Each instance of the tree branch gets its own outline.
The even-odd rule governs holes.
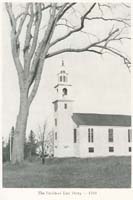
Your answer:
[[[90,17],[92,18],[86,17],[87,20],[97,20],[110,21],[114,21],[126,24],[127,26],[131,26],[125,21],[131,20],[129,19],[119,19],[111,18],[97,17]]]
[[[31,13],[28,25],[27,24],[27,29],[26,34],[24,48],[23,50],[24,54],[24,59],[27,59],[28,52],[30,45],[31,37],[32,39],[31,32],[32,27],[34,20],[35,15],[34,17],[33,7],[33,3],[30,3],[30,11]]]
[[[105,49],[114,54],[122,58],[124,62],[124,64],[126,64],[128,69],[129,69],[130,72],[131,62],[127,57],[123,55],[119,52],[118,51],[113,49],[110,47],[99,45],[94,46],[102,49]]]
[[[14,32],[15,35],[16,33],[16,22],[15,17],[12,10],[12,3],[5,3],[6,9],[9,16],[10,22],[12,29]]]
[[[65,9],[63,9],[63,11],[60,13],[60,15],[58,16],[58,21],[63,17],[64,14],[66,13],[66,11],[68,11],[72,6],[75,5],[76,3],[72,3],[68,5],[68,6],[67,5],[68,3],[64,4],[64,7]],[[67,7],[66,6],[67,6]],[[66,8],[65,7],[66,7]]]
[[[11,25],[11,45],[13,58],[15,65],[18,75],[20,89],[22,89],[24,81],[24,77],[23,68],[19,58],[19,47],[20,49],[16,33],[16,24],[15,17],[12,10],[12,3],[5,3],[7,12],[8,12],[9,17]]]
[[[48,58],[64,53],[71,52],[76,53],[87,52],[90,51],[88,52],[93,52],[94,54],[94,52],[98,54],[100,54],[102,53],[95,50],[90,49],[91,47],[90,48],[91,45],[88,46],[83,48],[69,48],[63,49],[53,52],[49,54],[47,54],[46,58]]]
[[[120,52],[107,46],[113,41],[120,41],[124,39],[130,39],[124,34],[126,33],[122,30],[128,26],[129,26],[129,19],[121,18],[112,18],[114,17],[107,18],[103,16],[101,17],[95,15],[96,13],[94,12],[94,18],[92,15],[88,15],[95,9],[96,3],[92,3],[88,9],[83,14],[80,19],[80,24],[77,26],[71,26],[71,22],[67,23],[68,19],[65,20],[66,24],[62,24],[61,22],[66,13],[70,11],[76,3],[63,3],[58,5],[57,3],[51,3],[47,5],[43,3],[30,3],[26,4],[25,11],[19,15],[15,18],[12,8],[12,3],[6,3],[6,7],[9,17],[11,25],[12,31],[11,39],[12,45],[12,52],[15,64],[21,84],[28,88],[28,101],[30,105],[35,96],[40,82],[42,72],[45,59],[67,52],[76,52],[74,53],[83,52],[91,52],[99,54],[104,54],[103,50],[106,50],[124,59],[124,62],[130,64],[130,60]],[[110,32],[101,39],[95,36],[92,41],[95,41],[91,43],[91,37],[90,39],[85,47],[81,46],[81,48],[64,48],[53,52],[49,52],[50,48],[62,41],[69,38],[73,33],[83,32],[84,27],[87,20],[89,21],[93,20],[112,21],[116,22],[117,25],[121,23],[125,25],[123,29],[121,28],[124,26],[120,26],[114,30],[115,25]],[[24,70],[20,61],[19,56],[20,45],[19,44],[19,37],[23,28],[26,19],[27,25],[26,34],[24,44],[23,54],[24,62]],[[59,25],[65,26],[70,29],[64,36],[60,36],[52,42],[51,41],[55,28]],[[46,13],[50,15],[47,26],[45,29],[44,35],[39,34],[42,18],[42,12],[47,9],[50,11]],[[100,10],[102,7],[111,9],[113,5],[109,4],[98,4]],[[39,36],[43,36],[40,42],[38,41]],[[18,31],[17,29],[17,20],[19,21]],[[33,87],[31,91],[30,90],[31,84]],[[99,9],[98,13],[99,15]]]
[[[123,3],[122,3],[125,7],[130,8],[129,4]]]
[[[107,42],[113,35],[119,31],[119,29],[115,29],[115,30],[109,33],[108,36],[101,40],[88,45],[86,47],[80,48],[68,48],[57,51],[47,54],[46,58],[53,57],[53,56],[67,52],[79,52],[90,51],[90,48],[95,47],[95,46],[104,42]],[[100,55],[100,52],[96,52],[99,53]],[[94,50],[93,51],[94,53]]]
[[[63,36],[57,39],[50,44],[50,47],[54,46],[55,44],[63,40],[64,40],[74,33],[77,32],[78,32],[84,28],[84,21],[87,15],[92,11],[96,4],[95,2],[90,8],[81,18],[81,23],[79,27],[75,29],[70,31],[70,32]]]
[[[20,21],[17,33],[17,38],[18,38],[20,34],[24,23],[27,16],[28,11],[29,7],[29,4],[27,4],[26,7],[26,11],[24,12],[22,17]]]
[[[29,51],[28,58],[28,59],[30,62],[34,54],[37,44],[39,32],[39,30],[42,18],[41,4],[36,4],[36,12],[38,12],[38,15],[37,20],[35,24],[34,35],[33,34],[33,39],[30,52]],[[30,63],[29,61],[29,65],[30,67]]]
[[[51,39],[55,26],[55,22],[56,8],[56,4],[53,4],[51,8],[52,10],[48,25],[47,30],[46,30],[43,38],[41,42],[38,47],[37,51],[33,60],[32,66],[29,77],[28,82],[30,87],[31,83],[31,81],[34,75],[36,69],[35,79],[34,77],[34,85],[32,90],[29,96],[29,97],[28,101],[30,105],[35,96],[38,89],[38,88],[40,81],[43,67],[45,58],[49,48],[49,43]],[[36,68],[36,66],[37,67],[37,71]]]

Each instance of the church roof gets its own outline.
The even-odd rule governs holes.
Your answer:
[[[90,125],[97,126],[124,126],[126,127],[131,126],[131,116],[127,115],[120,115],[104,114],[87,113],[73,113],[73,114],[72,118],[74,122],[78,125],[83,125],[90,126],[88,125],[92,126]]]

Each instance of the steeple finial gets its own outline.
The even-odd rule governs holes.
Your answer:
[[[62,60],[62,66],[64,66],[64,60]]]

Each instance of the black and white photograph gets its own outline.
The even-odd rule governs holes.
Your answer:
[[[2,188],[39,188],[43,189],[47,188],[60,189],[64,188],[73,189],[79,188],[84,189],[97,188],[107,189],[120,188],[131,189],[132,147],[131,104],[131,2],[123,1],[119,2],[99,1],[88,1],[83,2],[69,1],[37,1],[5,2],[1,3],[2,17],[1,35],[2,79],[1,85],[2,91],[2,134],[1,138],[2,142]]]

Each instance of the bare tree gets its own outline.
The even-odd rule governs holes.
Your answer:
[[[41,157],[42,161],[42,164],[46,163],[45,162],[45,144],[46,130],[46,122],[45,122],[43,127],[43,131],[41,128],[42,127],[39,127],[38,140],[38,148],[40,149],[39,153]]]
[[[13,144],[12,159],[12,163],[22,162],[24,158],[24,145],[25,135],[30,106],[36,94],[38,89],[45,60],[63,53],[70,52],[74,52],[78,53],[82,52],[95,53],[99,55],[102,55],[106,53],[110,53],[122,58],[129,70],[131,62],[129,58],[115,43],[124,42],[130,39],[127,32],[130,25],[130,6],[127,4],[107,4],[93,3],[89,4],[67,3],[26,3],[25,5],[21,4],[22,12],[20,13],[14,8],[16,4],[6,3],[6,8],[9,18],[11,26],[11,42],[12,54],[17,72],[20,92],[20,101],[19,112],[16,120],[16,124]],[[101,36],[91,32],[91,26],[97,21],[104,23],[106,28],[107,22],[111,24],[106,33]],[[74,46],[70,47],[63,44],[70,44],[70,40],[72,36],[80,33],[80,38],[85,34],[88,38],[86,41],[86,45],[81,47]],[[113,16],[113,11],[121,7],[125,8],[125,17],[122,18],[117,16]],[[24,42],[22,42],[22,38],[24,38]],[[113,17],[111,17],[111,11]]]
[[[45,158],[48,154],[50,157],[53,153],[54,143],[53,144],[54,138],[53,131],[46,132],[47,121],[45,121],[43,127],[43,128],[42,130],[40,126],[39,125],[39,130],[37,135],[38,139],[37,145],[39,150],[39,154],[40,154],[42,160],[42,164],[46,163],[45,162]]]

